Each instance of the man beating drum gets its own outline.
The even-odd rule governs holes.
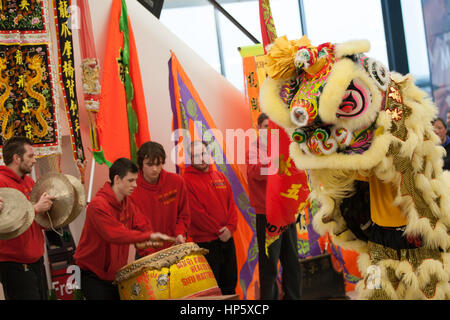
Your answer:
[[[80,240],[74,256],[76,263],[81,268],[81,289],[86,300],[119,300],[117,285],[113,283],[117,271],[128,263],[129,245],[133,244],[140,249],[148,247],[158,247],[163,246],[164,242],[174,242],[175,239],[159,232],[151,232],[152,228],[135,204],[129,198],[135,188],[138,175],[138,168],[130,159],[120,158],[113,163],[109,170],[109,177],[111,182],[106,182],[89,204],[87,208],[85,222]]]
[[[137,186],[131,197],[154,229],[176,238],[176,245],[181,244],[186,242],[187,233],[190,223],[190,212],[187,197],[187,192],[183,178],[178,174],[165,171],[163,168],[166,158],[166,154],[164,148],[161,144],[154,141],[148,141],[139,148],[137,155],[137,162],[139,169],[139,174],[137,180]],[[151,248],[144,250],[137,250],[136,258],[138,259],[163,249],[163,247],[157,249]]]

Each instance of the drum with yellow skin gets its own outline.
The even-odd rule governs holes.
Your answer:
[[[118,286],[119,293],[122,300],[145,300],[176,299],[198,297],[203,296],[222,295],[213,273],[204,255],[209,251],[201,248],[195,243],[185,243],[168,248],[142,258],[120,269],[116,275],[116,282]]]

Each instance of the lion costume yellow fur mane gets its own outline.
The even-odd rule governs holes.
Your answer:
[[[416,87],[412,76],[390,72],[379,62],[366,56],[370,48],[369,41],[353,41],[341,44],[326,43],[315,48],[306,37],[295,41],[280,37],[271,46],[266,56],[266,69],[268,77],[261,87],[260,97],[262,110],[291,137],[290,155],[299,169],[308,170],[311,188],[310,198],[319,202],[320,208],[313,221],[314,228],[321,234],[329,233],[336,245],[359,252],[358,266],[363,277],[356,287],[361,299],[450,299],[450,234],[450,173],[442,171],[444,150],[430,123],[437,115],[437,109],[425,92]],[[383,239],[385,232],[400,232],[404,245],[390,245]]]

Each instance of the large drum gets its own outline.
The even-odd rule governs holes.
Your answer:
[[[147,300],[174,299],[218,295],[222,295],[213,273],[204,255],[208,250],[200,248],[196,243],[185,243],[168,248],[142,258],[120,269],[116,275],[116,280],[121,300]]]

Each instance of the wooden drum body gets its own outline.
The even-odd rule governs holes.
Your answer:
[[[116,280],[121,300],[148,300],[175,299],[215,295],[222,295],[213,273],[204,255],[208,250],[200,248],[196,243],[185,243],[165,249],[142,258],[120,269],[116,275]]]

